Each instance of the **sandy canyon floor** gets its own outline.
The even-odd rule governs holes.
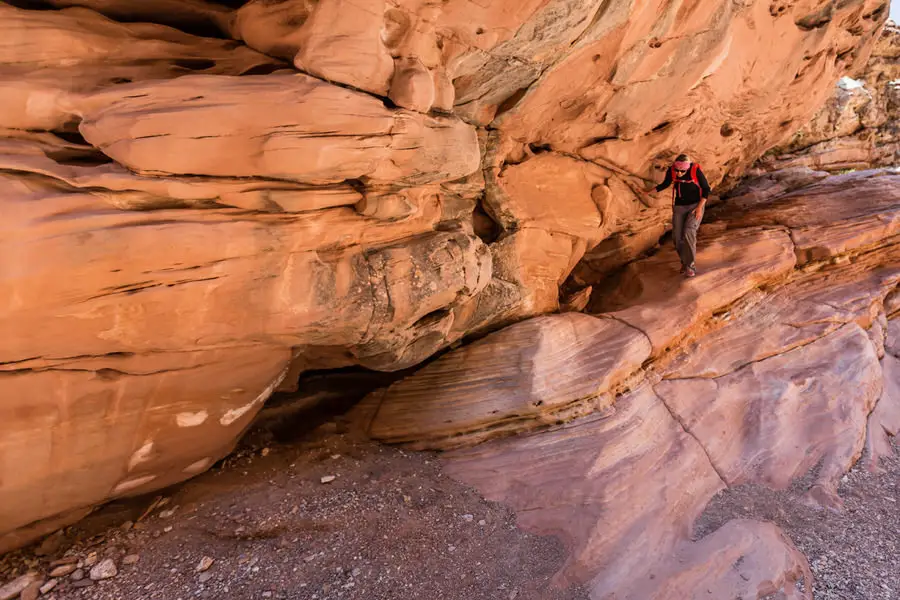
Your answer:
[[[583,588],[559,586],[552,577],[566,558],[561,542],[519,530],[512,512],[443,475],[437,455],[406,452],[357,439],[332,420],[300,440],[285,441],[260,430],[249,435],[235,454],[206,474],[162,494],[108,504],[77,525],[38,544],[0,558],[0,582],[8,582],[30,570],[41,574],[31,591],[46,599],[139,600],[188,600],[194,598],[348,600],[408,600],[430,598],[453,600],[575,600],[589,597]],[[900,460],[892,458],[879,475],[855,468],[844,478],[840,492],[846,506],[840,514],[811,508],[799,502],[803,482],[783,493],[748,485],[725,491],[714,499],[695,528],[698,537],[737,517],[775,521],[809,558],[815,577],[815,600],[886,600],[900,598]],[[117,574],[100,580],[98,565],[111,558]],[[53,569],[65,575],[50,578]]]

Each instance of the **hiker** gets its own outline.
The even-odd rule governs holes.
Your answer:
[[[687,155],[680,153],[666,173],[664,181],[654,188],[657,193],[673,185],[672,215],[673,229],[673,240],[682,264],[681,273],[688,277],[696,276],[695,260],[697,232],[703,217],[705,205],[710,192],[710,187],[704,174],[699,165],[690,161]]]

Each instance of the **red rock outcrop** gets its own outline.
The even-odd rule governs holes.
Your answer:
[[[617,590],[625,590],[628,582],[653,571],[648,558],[669,553],[684,539],[706,502],[724,486],[698,443],[680,427],[648,385],[618,400],[611,414],[599,413],[542,433],[511,437],[470,449],[450,453],[445,464],[450,474],[476,487],[489,499],[504,502],[518,511],[518,523],[529,530],[561,536],[570,550],[570,559],[558,575],[561,583],[595,581],[597,598],[606,598]]]
[[[779,170],[788,168],[805,167],[833,172],[838,171],[897,165],[900,161],[900,64],[900,27],[890,21],[883,31],[864,70],[856,75],[857,79],[845,76],[837,83],[833,95],[815,117],[793,136],[789,142],[771,150],[756,166],[763,170]]]
[[[479,439],[493,437],[504,431],[518,432],[541,424],[549,424],[594,412],[611,404],[616,385],[640,367],[651,351],[648,339],[642,332],[616,319],[602,319],[577,313],[533,318],[512,326],[452,353],[383,391],[376,392],[369,402],[377,404],[369,434],[378,439],[395,443],[412,442],[414,446],[445,448],[473,443]],[[476,375],[472,365],[483,365]]]
[[[667,227],[669,196],[642,192],[674,155],[685,150],[703,164],[713,184],[741,175],[767,148],[785,141],[820,108],[838,75],[865,65],[887,15],[881,0],[611,3],[600,0],[462,1],[397,0],[249,1],[237,8],[201,1],[49,0],[0,4],[0,202],[4,206],[0,240],[0,371],[0,551],[51,530],[110,498],[150,491],[198,473],[227,453],[268,396],[300,371],[358,365],[389,372],[416,365],[440,351],[524,319],[560,310],[560,288],[574,271],[579,284],[564,295],[564,309],[589,306],[596,316],[568,314],[521,323],[449,354],[366,404],[370,431],[384,439],[427,447],[454,445],[583,417],[560,429],[591,431],[643,465],[648,492],[660,485],[682,501],[634,507],[627,478],[621,485],[589,475],[580,494],[623,511],[621,538],[645,518],[661,546],[699,557],[710,550],[686,545],[686,531],[731,462],[736,473],[756,446],[790,434],[777,424],[726,457],[718,457],[699,417],[686,428],[690,402],[665,404],[657,388],[675,385],[673,349],[721,326],[720,311],[753,298],[757,288],[795,282],[798,264],[811,269],[859,255],[888,256],[882,240],[894,235],[895,176],[838,180],[775,200],[757,195],[705,240],[700,259],[710,271],[686,285],[673,277],[667,251],[630,265],[615,290],[599,279],[654,248]],[[838,470],[855,456],[866,417],[887,433],[897,430],[890,395],[872,385],[877,347],[854,375],[868,394],[854,397],[845,435],[809,416],[805,437]],[[790,582],[798,568],[789,548],[754,526],[722,536],[725,540],[756,539],[778,550],[756,570],[775,582]],[[822,333],[815,349],[861,352],[876,316]],[[578,577],[599,573],[595,559],[623,549],[578,531]],[[562,434],[563,460],[620,474],[624,462],[583,438],[585,456],[571,456]],[[700,475],[695,487],[682,489],[661,470],[668,464]],[[868,199],[857,212],[840,206],[850,184]],[[829,202],[829,219],[805,217],[808,207]],[[497,441],[495,446],[541,444],[536,436]],[[589,412],[612,408],[620,416],[609,422]],[[656,427],[661,437],[636,444],[643,431]],[[710,405],[732,419],[726,402]],[[765,413],[766,394],[751,409]],[[807,463],[786,457],[796,472]],[[473,380],[471,362],[486,370]],[[742,386],[768,381],[762,373]],[[835,409],[822,399],[814,410]]]
[[[372,396],[361,415],[373,437],[418,447],[442,449],[495,436],[503,439],[444,455],[449,472],[494,499],[513,505],[526,529],[559,535],[570,549],[572,560],[559,574],[560,581],[590,582],[593,598],[692,598],[694,589],[715,590],[723,597],[761,598],[774,593],[809,599],[811,577],[804,558],[770,526],[732,523],[701,541],[690,542],[690,530],[697,513],[719,486],[755,483],[781,489],[813,472],[806,501],[838,510],[837,482],[862,454],[867,439],[873,469],[898,429],[895,372],[897,291],[900,280],[900,246],[897,233],[888,227],[900,205],[900,175],[870,171],[820,180],[787,193],[746,193],[740,201],[715,209],[700,241],[700,276],[688,281],[677,275],[677,258],[670,247],[629,265],[608,291],[598,287],[591,309],[601,318],[647,335],[641,355],[653,360],[619,362],[627,345],[611,336],[581,339],[584,349],[567,341],[571,333],[549,323],[576,316],[543,317],[515,325],[444,356],[413,375]],[[536,385],[523,357],[545,357],[539,364],[558,373]],[[738,549],[751,559],[740,575],[719,559]],[[824,211],[840,219],[831,232],[820,213]],[[554,344],[541,337],[523,335],[535,329],[556,337]],[[573,383],[590,390],[577,405]],[[807,249],[818,228],[821,253]],[[579,408],[568,412],[554,410],[561,404]],[[598,402],[604,390],[620,393]],[[805,580],[804,593],[793,583]]]
[[[811,597],[808,585],[812,580],[812,575],[804,557],[774,524],[735,519],[696,543],[684,543],[676,548],[670,560],[662,563],[652,578],[643,581],[621,598],[657,600],[680,598],[695,600],[706,598],[760,598],[773,597],[788,600],[806,600]]]
[[[855,324],[848,324],[820,339],[770,358],[755,362],[732,373],[713,378],[682,378],[677,371],[654,388],[688,431],[701,440],[717,470],[729,484],[759,482],[782,490],[818,464],[817,493],[830,493],[835,498],[838,481],[861,454],[865,435],[866,420],[882,392],[882,372],[874,349],[864,331]]]
[[[724,486],[696,439],[685,432],[648,385],[619,399],[610,414],[587,417],[550,431],[504,439],[469,450],[450,452],[445,461],[450,474],[477,487],[486,497],[515,507],[520,525],[537,533],[559,535],[570,549],[570,559],[557,575],[558,584],[589,582],[592,599],[601,600],[700,598],[757,598],[780,592],[787,598],[810,599],[809,592],[801,593],[794,584],[801,581],[811,585],[812,577],[805,559],[773,524],[734,520],[698,542],[689,541],[690,526],[710,498]]]
[[[881,362],[884,375],[882,394],[875,408],[870,415],[867,429],[866,452],[869,468],[876,471],[880,469],[879,462],[882,457],[889,455],[894,451],[889,438],[900,433],[900,378],[900,364],[898,364],[897,347],[900,322],[894,319],[890,321],[887,329],[885,343],[885,352]]]
[[[73,131],[80,120],[74,103],[83,94],[136,81],[170,79],[196,72],[239,75],[263,68],[271,70],[278,67],[277,60],[224,40],[192,36],[168,27],[147,23],[118,23],[90,10],[73,8],[57,11],[29,11],[0,2],[0,29],[3,41],[0,45],[0,108],[4,114],[0,127],[13,129]]]
[[[678,342],[683,335],[709,318],[715,310],[728,305],[758,286],[785,277],[795,266],[794,248],[787,231],[776,228],[747,228],[726,232],[712,239],[703,248],[701,262],[707,274],[688,286],[671,274],[678,272],[680,262],[674,254],[663,252],[644,260],[631,263],[621,275],[614,290],[606,294],[600,293],[589,310],[609,314],[644,332],[652,342],[654,356],[662,353]]]

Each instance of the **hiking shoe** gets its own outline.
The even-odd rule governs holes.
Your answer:
[[[683,274],[682,275],[686,273],[687,268],[686,266],[682,264],[679,274]]]
[[[692,267],[687,267],[684,271],[684,275],[689,278],[694,277],[697,275],[696,270]]]

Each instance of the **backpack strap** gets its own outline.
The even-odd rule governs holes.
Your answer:
[[[681,183],[686,183],[686,181],[678,181],[674,164],[671,164],[670,171],[672,182],[672,190],[673,204],[677,197],[676,190]],[[699,188],[700,188],[699,180],[697,174],[699,167],[698,163],[692,163],[689,170],[691,182]]]
[[[672,182],[672,202],[674,206],[676,199],[676,189],[678,185],[677,178],[675,171],[674,162],[670,167],[670,174]]]

